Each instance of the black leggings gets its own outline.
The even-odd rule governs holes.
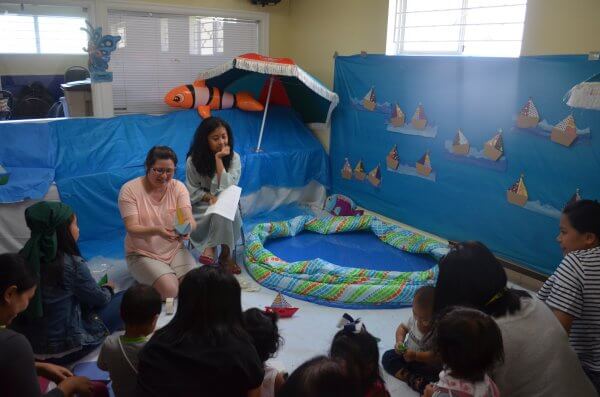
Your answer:
[[[383,354],[382,361],[382,365],[386,372],[387,372],[393,376],[395,376],[398,371],[405,370],[407,374],[406,383],[413,389],[421,394],[429,383],[437,382],[439,379],[439,372],[441,371],[441,367],[430,365],[418,362],[407,362],[402,355],[398,354],[395,350],[388,350]]]

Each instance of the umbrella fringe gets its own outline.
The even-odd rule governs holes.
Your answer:
[[[197,77],[198,80],[207,80],[214,77],[218,76],[234,68],[235,64],[235,59],[232,60],[217,67],[206,70],[199,73]]]
[[[567,105],[576,108],[595,109],[600,111],[600,82],[585,82],[577,85],[570,90],[566,95],[568,98]]]
[[[271,74],[291,76],[296,76],[296,65],[282,64],[277,63],[253,60],[246,59],[238,57],[236,59],[236,67],[240,69],[256,72],[264,74]]]

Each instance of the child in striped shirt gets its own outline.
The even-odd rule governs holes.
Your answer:
[[[600,202],[589,200],[579,200],[569,204],[564,208],[560,223],[560,230],[557,240],[565,256],[556,270],[544,284],[538,293],[538,297],[547,303],[569,335],[570,344],[578,355],[584,370],[600,394]]]

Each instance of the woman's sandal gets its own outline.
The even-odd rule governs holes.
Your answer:
[[[241,269],[237,263],[232,258],[224,259],[219,258],[219,263],[224,266],[227,271],[234,275],[241,274]]]
[[[216,266],[220,263],[219,262],[214,260],[214,258],[208,256],[202,255],[199,258],[199,262],[204,265],[215,266]]]

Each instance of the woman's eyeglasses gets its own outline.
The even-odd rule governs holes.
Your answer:
[[[175,171],[175,168],[154,168],[154,167],[150,169],[157,175],[167,174],[168,175],[173,175]]]

